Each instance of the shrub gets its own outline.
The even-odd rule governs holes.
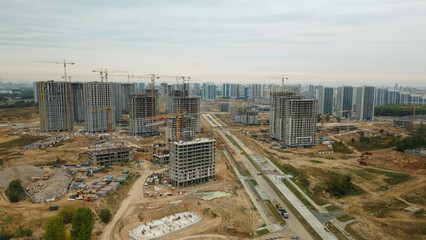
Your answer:
[[[330,174],[329,180],[327,184],[327,188],[326,190],[331,194],[337,197],[343,197],[349,195],[354,194],[360,191],[360,189],[354,185],[351,181],[351,176],[349,175],[342,175],[334,173],[335,174]]]
[[[15,179],[10,182],[8,188],[5,193],[6,195],[12,203],[17,202],[25,196],[25,193],[21,183],[21,180],[19,179]]]
[[[107,209],[102,209],[100,212],[99,216],[102,222],[107,223],[110,221],[111,216],[111,212]]]
[[[76,207],[76,206],[69,204],[71,205],[67,205],[63,206],[59,213],[59,217],[60,215],[63,219],[65,224],[71,223],[75,212],[77,208]]]

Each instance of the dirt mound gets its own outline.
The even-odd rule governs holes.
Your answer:
[[[44,174],[44,170],[34,166],[26,165],[21,166],[11,167],[5,170],[0,172],[0,185],[3,186],[3,191],[6,189],[10,182],[11,181],[15,179],[21,179],[22,183],[23,187],[24,186],[32,182],[32,177],[40,177]]]

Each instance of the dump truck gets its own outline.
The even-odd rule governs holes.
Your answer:
[[[43,180],[48,180],[49,178],[49,172],[46,172],[43,178]]]

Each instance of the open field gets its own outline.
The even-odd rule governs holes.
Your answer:
[[[405,207],[413,205],[425,208],[426,190],[426,159],[398,152],[393,149],[385,149],[373,150],[373,155],[364,158],[369,166],[359,166],[360,154],[355,148],[353,154],[336,153],[328,154],[317,154],[321,150],[328,150],[325,146],[318,145],[315,149],[271,149],[273,143],[266,143],[250,136],[254,134],[260,136],[265,135],[258,130],[265,129],[265,126],[239,126],[234,128],[233,134],[237,136],[253,151],[275,161],[283,172],[297,176],[293,181],[319,205],[327,203],[340,203],[348,216],[341,218],[343,222],[355,217],[355,222],[347,226],[346,230],[358,239],[422,239],[426,231],[426,218],[422,214],[414,216],[404,211]],[[363,191],[343,197],[336,197],[330,194],[327,189],[330,176],[336,174],[349,175],[354,185]],[[355,124],[362,130],[374,133],[380,130],[391,131],[406,137],[404,130],[392,128],[389,124],[377,124],[361,122]],[[357,136],[357,132],[332,133],[328,136],[349,145],[350,140]],[[220,119],[227,119],[223,115]],[[319,198],[316,202],[315,198]]]

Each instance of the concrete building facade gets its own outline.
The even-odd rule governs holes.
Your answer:
[[[140,94],[129,95],[129,114],[130,118],[129,123],[130,135],[134,136],[141,135],[150,135],[158,133],[159,129],[158,125],[151,126],[156,121],[152,120],[142,120],[148,117],[152,117],[154,108],[154,114],[158,115],[159,111],[158,92],[156,91],[153,100],[151,93],[147,92]]]
[[[188,116],[195,117],[196,121],[197,130],[197,133],[201,131],[200,119],[201,115],[200,116],[201,111],[200,102],[201,102],[200,97],[196,96],[177,96],[171,95],[173,96],[168,96],[168,102],[167,100],[166,108],[167,114],[177,114],[177,113],[181,114],[185,113],[187,117]]]
[[[102,132],[115,131],[117,111],[116,110],[117,97],[120,97],[117,94],[117,83],[103,83],[96,82],[92,83],[84,83],[83,86],[84,101],[83,104],[84,106],[85,122],[84,131],[91,133]]]
[[[129,96],[132,95],[136,94],[136,83],[121,83],[122,93],[122,113],[124,114],[128,114],[129,112]]]
[[[357,91],[356,112],[356,120],[362,121],[363,120],[371,121],[374,120],[374,113],[375,87],[371,86],[361,86],[363,87],[358,87]]]
[[[195,139],[192,141],[185,141],[173,142],[170,147],[170,180],[175,187],[189,187],[208,182],[215,179],[216,159],[215,157],[216,143],[215,139],[200,138],[202,139]]]
[[[197,131],[197,121],[196,117],[191,116],[179,117],[173,116],[175,117],[171,117],[167,118],[166,133],[166,143],[168,144],[172,142],[180,140],[189,141],[194,139]],[[179,132],[179,139],[177,133],[177,132]],[[178,126],[179,123],[179,128]]]
[[[336,102],[337,100],[336,116],[348,119],[352,117],[351,116],[353,111],[353,96],[354,88],[351,86],[342,86],[337,89],[337,95]]]
[[[87,152],[88,160],[89,164],[95,165],[99,165],[112,164],[122,162],[128,162],[132,160],[132,151],[128,148],[112,148],[114,149],[109,149],[99,150]]]
[[[216,99],[216,85],[212,83],[203,83],[202,88],[202,97],[204,101],[215,101]]]
[[[306,99],[302,99],[302,96],[298,95],[294,92],[278,92],[271,94],[270,125],[270,132],[273,133],[276,138],[284,141],[285,146],[290,147],[312,147],[316,145],[316,116],[317,112],[316,105],[316,100]]]
[[[232,106],[231,108],[230,115],[230,119],[236,123],[234,124],[241,125],[259,125],[259,112],[249,107]]]
[[[71,84],[72,100],[73,112],[74,122],[83,122],[85,117],[84,110],[84,104],[83,106],[84,100],[83,83],[79,82],[74,82],[72,83]]]
[[[73,128],[73,122],[74,116],[72,102],[71,84],[67,82],[44,81],[40,81],[35,83],[37,99],[39,108],[40,126],[40,130],[44,132],[61,131],[71,131]]]
[[[329,87],[322,87],[322,86],[318,88],[319,97],[318,95],[318,113],[323,114],[327,114],[332,115],[333,113],[333,97],[334,89]]]

